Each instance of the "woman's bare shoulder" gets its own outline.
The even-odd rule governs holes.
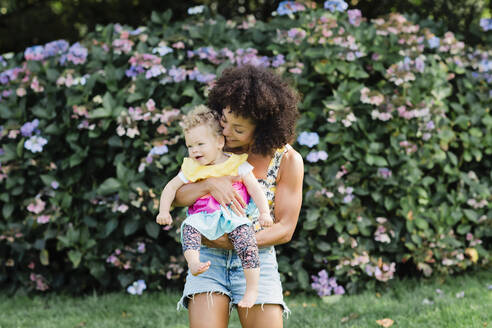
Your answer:
[[[294,148],[290,147],[287,151],[283,156],[280,165],[280,176],[284,175],[283,172],[288,173],[287,176],[303,175],[304,169],[302,157]]]

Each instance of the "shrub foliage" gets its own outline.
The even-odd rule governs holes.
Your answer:
[[[357,10],[348,10],[327,3],[326,8],[315,8],[314,4],[281,5],[268,25],[250,16],[239,22],[209,15],[207,8],[199,8],[185,21],[170,23],[170,12],[153,14],[149,25],[136,29],[116,24],[100,27],[73,46],[62,40],[26,49],[25,53],[0,56],[0,164],[0,283],[10,289],[85,291],[90,288],[108,289],[125,288],[138,279],[145,279],[150,288],[157,289],[182,284],[184,265],[176,229],[166,230],[154,223],[160,192],[167,180],[176,174],[186,150],[178,124],[180,116],[193,106],[205,102],[208,91],[216,78],[227,66],[249,64],[268,66],[292,81],[303,97],[299,107],[302,114],[298,124],[299,137],[294,146],[305,158],[304,202],[295,236],[289,244],[277,247],[279,266],[286,289],[310,289],[310,275],[325,269],[351,292],[366,283],[387,282],[397,274],[448,275],[475,266],[489,266],[492,231],[491,188],[492,119],[491,115],[491,48],[471,48],[450,33],[435,35],[431,26],[425,28],[397,13],[368,22]],[[175,216],[183,219],[184,209],[175,209]]]

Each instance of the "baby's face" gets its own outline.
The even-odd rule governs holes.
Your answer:
[[[224,145],[224,137],[215,135],[210,127],[202,124],[191,129],[185,132],[185,139],[188,150],[189,156],[202,165],[213,165],[217,160],[221,158]]]

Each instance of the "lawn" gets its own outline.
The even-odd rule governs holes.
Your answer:
[[[492,272],[482,271],[474,273],[450,278],[445,281],[433,280],[429,281],[405,280],[395,281],[386,289],[379,292],[367,291],[357,295],[343,296],[338,302],[330,304],[313,295],[290,295],[285,299],[292,312],[290,318],[285,321],[284,327],[381,327],[376,321],[387,318],[394,321],[392,327],[492,327]],[[82,297],[75,297],[51,295],[30,297],[22,296],[11,298],[0,292],[0,328],[17,327],[154,327],[177,328],[187,327],[187,311],[176,312],[176,303],[179,298],[179,292],[145,292],[140,296],[133,296],[122,292],[102,295],[94,294]],[[232,315],[229,327],[240,327],[235,310]]]

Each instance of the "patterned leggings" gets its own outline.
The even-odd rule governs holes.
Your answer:
[[[259,268],[259,258],[258,249],[254,232],[251,226],[245,225],[241,225],[228,234],[230,240],[241,261],[243,269]],[[201,240],[201,233],[193,227],[185,224],[183,228],[182,235],[183,236],[182,241],[183,252],[187,250],[200,250]]]

